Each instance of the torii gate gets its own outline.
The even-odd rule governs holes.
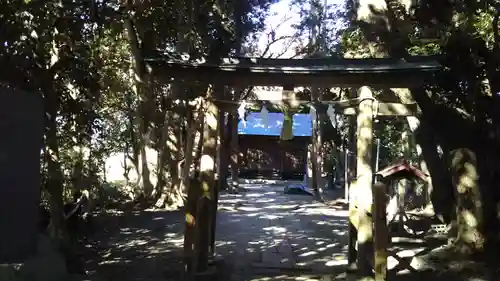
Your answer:
[[[386,207],[373,205],[372,126],[374,116],[413,116],[418,114],[418,106],[414,104],[379,102],[374,99],[371,87],[407,88],[412,86],[419,85],[432,78],[441,70],[441,65],[432,57],[412,57],[405,60],[388,58],[376,59],[344,59],[336,58],[280,59],[234,58],[222,59],[220,63],[186,61],[161,55],[145,59],[152,70],[152,75],[161,81],[168,83],[175,81],[197,82],[222,86],[226,85],[241,88],[251,86],[283,86],[284,99],[280,101],[265,101],[292,108],[305,104],[331,104],[338,113],[357,116],[357,178],[352,187],[352,200],[350,200],[350,224],[358,230],[349,233],[358,233],[349,240],[358,242],[357,261],[361,272],[371,272],[371,264],[368,260],[369,253],[374,251],[370,242],[373,236],[372,206],[376,211]],[[210,251],[215,238],[217,195],[215,176],[217,154],[218,120],[218,108],[232,112],[238,108],[240,102],[217,100],[211,89],[205,98],[206,110],[200,171],[200,197],[197,203],[196,228],[195,241],[189,246],[191,254],[187,258],[190,271],[194,278],[207,272],[209,268]],[[339,101],[298,101],[292,98],[293,88],[301,86],[357,87],[357,98]],[[385,280],[387,255],[385,250],[376,254],[376,264],[375,268],[377,280]],[[375,235],[375,249],[386,249],[387,238]],[[375,227],[376,234],[378,228],[385,228],[385,222],[379,224],[376,220]],[[188,224],[192,223],[193,214],[187,214],[186,219]],[[354,247],[354,243],[349,243],[350,250]],[[258,104],[263,101],[251,101]],[[209,235],[198,235],[205,232]]]

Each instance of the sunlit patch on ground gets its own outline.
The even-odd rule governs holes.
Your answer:
[[[271,185],[256,184],[252,185],[245,185],[246,191],[238,197],[230,196],[233,194],[221,194],[221,204],[218,219],[217,239],[221,241],[231,240],[236,242],[230,247],[221,246],[217,248],[218,253],[234,263],[237,280],[320,280],[306,276],[311,274],[304,273],[297,277],[297,273],[277,275],[273,273],[266,277],[266,270],[281,271],[285,272],[296,267],[312,272],[327,272],[331,267],[345,264],[346,249],[344,246],[347,242],[347,212],[332,209],[324,204],[316,201],[310,196],[284,194],[284,185],[277,184]],[[233,210],[229,210],[231,206],[236,206]]]

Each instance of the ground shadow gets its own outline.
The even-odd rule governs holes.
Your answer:
[[[122,211],[110,210],[100,215],[96,220],[96,234],[89,238],[86,254],[86,266],[89,280],[103,280],[107,281],[120,280],[131,281],[139,280],[143,281],[154,280],[180,280],[180,273],[182,272],[181,251],[183,240],[183,211],[162,211],[134,210]]]
[[[344,206],[317,202],[313,196],[301,195],[289,195],[284,193],[284,185],[277,184],[271,185],[251,183],[242,185],[244,191],[237,194],[221,193],[216,238],[216,254],[224,259],[231,281],[302,280],[350,280],[345,271],[348,233],[347,224],[348,212]],[[184,223],[184,215],[182,211],[169,211],[135,210],[131,209],[125,212],[109,211],[97,218],[96,224],[98,231],[92,238],[87,256],[88,280],[131,280],[181,280],[182,265],[181,261]],[[390,252],[389,264],[391,280],[419,280],[423,278],[438,277],[436,272],[417,272],[419,265],[414,265],[414,257],[424,254],[443,243],[433,239],[409,237],[393,237]],[[449,280],[462,280],[450,276]],[[341,190],[335,194],[344,194]]]

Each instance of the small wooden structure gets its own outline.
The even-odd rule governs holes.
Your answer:
[[[284,113],[267,113],[266,117],[257,112],[252,112],[246,118],[246,120],[240,120],[238,127],[238,135],[239,149],[242,156],[239,159],[239,178],[257,178],[261,177],[266,178],[293,179],[302,180],[306,168],[307,146],[311,142],[312,126],[310,115],[306,114],[294,114],[293,133],[294,138],[284,141],[280,139],[280,132],[283,125]]]
[[[388,224],[394,223],[398,219],[400,229],[412,234],[410,229],[406,227],[404,223],[408,220],[405,210],[405,197],[409,184],[408,180],[413,179],[417,179],[423,182],[427,182],[428,175],[423,172],[409,163],[406,159],[402,159],[375,173],[377,178],[388,186],[390,190],[387,191],[390,193],[395,193],[395,202],[397,205],[397,210],[392,218],[389,217]]]

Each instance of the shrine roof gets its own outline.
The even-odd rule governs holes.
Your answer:
[[[407,160],[403,159],[396,162],[381,170],[376,172],[376,175],[382,176],[384,178],[399,178],[397,179],[406,178],[411,178],[409,177],[418,178],[426,183],[428,175],[419,169],[410,164]]]
[[[281,129],[283,124],[284,114],[271,112],[267,113],[267,125],[259,112],[250,112],[247,117],[246,121],[240,120],[238,124],[238,135],[252,135],[275,136],[280,136]],[[312,136],[312,121],[309,114],[296,114],[293,115],[293,135],[298,137],[301,136]]]

